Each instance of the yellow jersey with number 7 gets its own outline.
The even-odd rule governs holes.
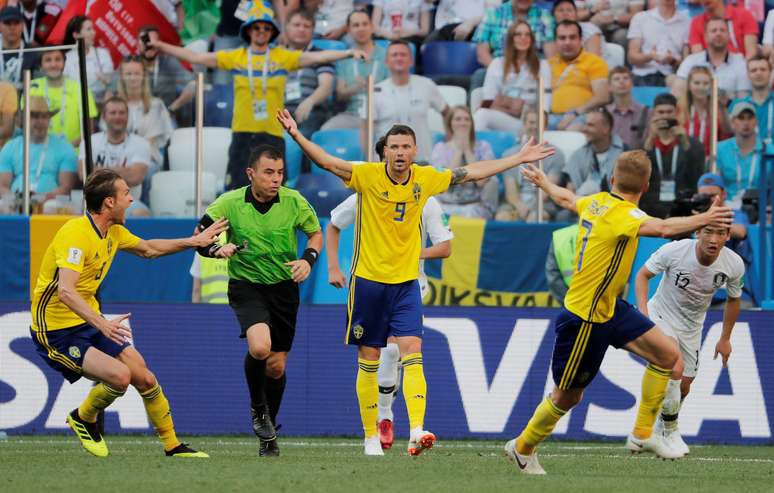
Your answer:
[[[576,203],[579,219],[579,231],[577,239],[573,276],[565,300],[565,308],[585,321],[602,324],[612,318],[617,298],[622,292],[628,280],[637,248],[639,228],[650,217],[634,204],[613,193],[603,192],[577,199]]]
[[[450,185],[452,176],[451,170],[439,171],[429,166],[411,165],[409,178],[403,183],[397,183],[389,177],[385,163],[365,163],[353,165],[352,177],[346,185],[358,194],[352,269],[353,275],[373,281],[389,284],[396,284],[417,279],[419,259],[421,251],[422,226],[421,219],[422,212],[429,197],[446,191]]]

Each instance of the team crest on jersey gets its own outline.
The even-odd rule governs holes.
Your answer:
[[[364,328],[360,325],[356,325],[353,329],[353,334],[356,339],[360,339],[363,335],[364,331]]]
[[[107,248],[107,252],[109,256],[110,254],[112,249],[113,243],[111,238],[108,239]]]
[[[81,355],[79,348],[75,346],[71,346],[68,351],[71,357],[78,359]]]
[[[588,213],[594,216],[600,216],[604,214],[610,207],[605,205],[600,205],[597,200],[593,200],[587,209]]]
[[[414,183],[413,188],[413,194],[414,200],[418,202],[420,200],[421,192],[421,187],[418,183]]]
[[[715,289],[719,289],[721,287],[725,284],[727,280],[727,276],[726,274],[721,272],[722,273],[717,273],[713,278],[713,286]]]

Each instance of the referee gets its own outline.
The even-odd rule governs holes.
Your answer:
[[[209,206],[199,223],[200,230],[222,218],[228,218],[230,226],[225,244],[197,249],[203,256],[228,258],[228,299],[241,327],[240,337],[247,339],[248,348],[244,368],[250,394],[253,430],[260,440],[259,456],[279,456],[274,425],[285,387],[285,364],[294,338],[299,299],[299,284],[307,278],[322,248],[323,237],[318,219],[310,204],[297,191],[281,186],[285,170],[282,154],[275,147],[260,145],[251,152],[246,171],[250,185],[225,193]],[[297,259],[296,228],[308,236],[308,246],[301,258]]]

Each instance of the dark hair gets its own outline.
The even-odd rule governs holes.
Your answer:
[[[38,61],[42,62],[42,58],[47,54],[54,53],[59,53],[65,60],[66,58],[66,50],[60,49],[51,49],[53,50],[49,50],[43,51],[40,55],[40,60]]]
[[[667,105],[677,107],[678,102],[676,97],[670,93],[666,92],[657,95],[654,99],[652,106],[654,108],[660,105]]]
[[[147,24],[142,26],[141,26],[138,31],[138,36],[144,34],[144,33],[155,32],[160,34],[160,31],[158,26],[151,24]]]
[[[108,168],[101,168],[92,172],[87,179],[83,189],[87,210],[92,213],[99,213],[106,198],[112,197],[116,196],[115,182],[122,179],[120,175],[112,169]]]
[[[565,20],[556,24],[554,31],[554,37],[557,37],[558,30],[560,27],[575,26],[577,30],[579,38],[582,38],[582,28],[580,24],[576,21],[569,20]]]
[[[631,71],[628,67],[621,65],[615,67],[610,71],[609,76],[609,80],[612,80],[613,75],[620,74],[625,74],[631,76],[629,77],[633,76]]]
[[[706,20],[704,30],[705,34],[706,33],[710,23],[713,22],[717,21],[722,22],[726,27],[728,31],[728,26],[725,19],[722,17],[714,16]]]
[[[124,105],[128,112],[128,104],[126,100],[124,98],[114,95],[104,101],[103,106],[103,112],[107,105],[111,103],[116,103]]]
[[[755,55],[748,59],[747,62],[748,67],[751,62],[756,61],[762,61],[766,62],[770,70],[771,70],[772,66],[770,61],[768,57],[764,55],[759,51],[755,54]]]
[[[614,126],[614,120],[612,115],[607,109],[603,107],[600,107],[593,111],[594,112],[599,113],[603,118],[610,129],[612,130]]]
[[[387,48],[387,51],[394,46],[401,45],[401,46],[405,46],[412,54],[413,56],[413,52],[411,52],[411,48],[410,43],[406,41],[401,39],[397,39],[390,42]]]
[[[351,19],[354,15],[359,14],[363,14],[367,16],[370,22],[371,18],[367,11],[363,9],[355,9],[350,12],[347,16],[346,21],[346,26],[349,27]]]
[[[411,137],[416,145],[416,136],[414,131],[409,126],[401,124],[394,124],[390,129],[384,136],[385,146],[389,137],[393,135],[407,135]]]
[[[305,20],[311,23],[314,28],[316,22],[315,17],[307,10],[302,9],[298,9],[289,13],[286,19],[286,25],[295,17],[300,16]]]
[[[381,136],[375,144],[375,150],[380,160],[380,161],[384,161],[384,150],[386,143],[386,136]]]
[[[564,3],[568,3],[572,5],[576,10],[577,12],[577,6],[574,0],[556,0],[553,5],[552,8],[551,12],[554,17],[555,17],[555,12],[558,6]]]
[[[282,160],[284,157],[282,152],[277,148],[271,145],[265,144],[261,144],[251,150],[248,160],[248,166],[254,169],[262,157],[265,157],[272,160]]]
[[[66,26],[64,41],[64,44],[69,45],[76,44],[75,33],[80,33],[84,23],[91,20],[88,16],[82,15],[78,15],[71,18],[68,22]]]

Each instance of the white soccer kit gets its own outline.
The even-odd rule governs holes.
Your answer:
[[[423,234],[422,241],[423,249],[427,244],[428,236],[433,245],[453,239],[453,234],[448,226],[448,222],[439,203],[435,197],[429,197],[422,212],[422,228]],[[353,194],[331,211],[331,223],[340,230],[345,229],[354,223],[356,214],[357,200],[357,194]],[[422,300],[429,291],[429,285],[424,270],[424,260],[419,261],[419,274],[418,279],[420,285]]]
[[[656,292],[648,303],[649,316],[666,334],[672,336],[678,341],[684,361],[684,377],[695,377],[698,367],[698,357],[701,344],[702,330],[707,311],[714,295],[720,288],[725,287],[729,298],[738,298],[742,295],[743,277],[745,272],[744,263],[740,256],[725,246],[714,263],[707,267],[699,263],[696,252],[697,239],[686,239],[665,244],[650,256],[644,267],[654,274],[664,273]]]

